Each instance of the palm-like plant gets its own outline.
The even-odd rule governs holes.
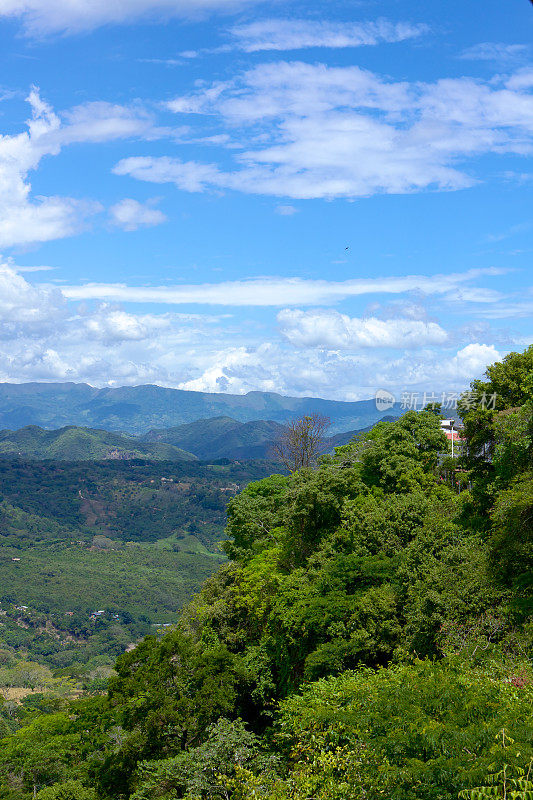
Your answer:
[[[533,777],[532,773],[533,763],[533,758],[526,769],[504,763],[502,769],[488,774],[485,785],[460,791],[458,796],[463,800],[483,800],[487,798],[501,798],[505,800],[533,800]],[[506,749],[515,742],[503,728],[496,737],[500,747]]]

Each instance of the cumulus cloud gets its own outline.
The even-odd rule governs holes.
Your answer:
[[[175,385],[178,380],[174,373],[177,369],[182,377],[187,377],[187,347],[203,351],[205,343],[212,341],[221,319],[213,315],[173,314],[132,314],[115,305],[102,304],[94,308],[70,304],[59,287],[32,286],[18,271],[13,262],[0,262],[0,336],[2,343],[0,350],[0,380],[61,380],[88,381],[100,385],[153,381]]]
[[[384,320],[373,317],[361,318],[353,318],[332,310],[317,310],[304,312],[296,309],[285,309],[279,313],[277,318],[281,333],[292,344],[299,347],[313,347],[333,349],[357,350],[361,348],[400,348],[409,349],[445,343],[448,337],[446,332],[438,323],[407,319],[394,319]]]
[[[32,90],[28,99],[32,109],[32,116],[26,132],[11,136],[0,137],[0,246],[41,242],[70,235],[82,227],[87,216],[99,210],[99,205],[66,197],[31,197],[31,186],[27,179],[28,173],[36,168],[45,155],[58,155],[61,145],[58,140],[61,130],[61,120],[40,97],[36,90]]]
[[[43,328],[47,328],[64,318],[67,312],[67,302],[60,290],[53,288],[46,288],[34,287],[19,274],[11,263],[0,260],[0,336],[12,336],[23,330],[29,335],[42,332]]]
[[[90,217],[103,209],[100,203],[90,200],[51,196],[33,196],[29,176],[46,156],[57,156],[64,146],[78,142],[98,143],[137,136],[148,140],[167,133],[154,124],[152,117],[139,106],[123,107],[106,103],[90,103],[78,106],[59,116],[40,96],[38,90],[33,88],[28,98],[32,113],[26,131],[13,135],[0,136],[0,247],[32,244],[70,236],[85,228]]]
[[[491,342],[485,329],[471,330],[468,345],[456,337],[447,337],[438,324],[407,317],[381,319],[352,318],[330,310],[281,312],[278,319],[285,337],[261,333],[225,315],[162,313],[138,313],[107,302],[96,306],[70,302],[62,288],[32,285],[11,263],[3,262],[0,268],[0,337],[0,381],[84,381],[98,386],[133,385],[146,382],[179,388],[242,393],[252,390],[275,391],[286,394],[358,399],[373,396],[376,387],[387,387],[398,394],[407,388],[425,391],[460,390],[503,353]]]
[[[228,281],[212,284],[153,286],[130,286],[123,284],[86,283],[79,285],[66,285],[62,287],[63,294],[70,299],[81,300],[97,299],[118,302],[145,302],[169,304],[198,304],[236,306],[277,306],[331,304],[345,298],[377,293],[396,294],[411,292],[434,295],[454,296],[458,289],[480,277],[501,275],[505,270],[494,268],[468,270],[464,272],[436,275],[418,275],[378,278],[365,278],[340,281],[315,280],[290,277],[273,277],[236,281]],[[471,287],[472,298],[484,297],[482,288]],[[461,288],[463,300],[468,297],[468,289]],[[499,300],[500,295],[494,291],[493,301]]]
[[[170,324],[167,317],[152,315],[135,315],[118,308],[111,308],[105,304],[96,311],[87,316],[83,321],[83,328],[89,338],[111,343],[127,341],[142,341],[154,335],[160,334],[168,330]]]
[[[501,360],[501,355],[497,349],[492,345],[473,343],[467,345],[450,358],[443,361],[441,373],[445,378],[447,375],[450,380],[457,380],[458,376],[466,381],[469,380],[469,376],[478,375],[482,373],[486,366],[495,362]]]
[[[153,202],[150,204],[143,204],[131,198],[125,198],[110,208],[110,218],[112,224],[127,231],[133,231],[141,227],[160,225],[168,219],[163,212],[153,207]]]
[[[0,16],[17,18],[22,20],[26,34],[33,36],[40,36],[52,33],[72,34],[110,24],[127,24],[140,20],[163,20],[174,17],[190,18],[212,12],[230,12],[246,6],[252,5],[258,0],[120,0],[120,2],[110,2],[104,0],[48,0],[0,0]]]
[[[381,193],[406,193],[425,190],[455,190],[475,185],[477,177],[460,166],[489,153],[527,155],[533,151],[533,100],[530,75],[522,72],[488,81],[465,78],[442,79],[432,83],[394,81],[357,67],[336,67],[298,62],[281,62],[258,65],[232,81],[216,82],[168,102],[168,108],[178,114],[198,114],[215,127],[212,135],[232,133],[235,138],[226,143],[236,159],[232,170],[216,162],[185,161],[174,156],[124,158],[115,166],[115,173],[155,183],[174,183],[182,190],[193,192],[225,189],[297,199],[328,198],[354,198]]]
[[[300,350],[288,349],[272,342],[265,342],[256,347],[235,346],[204,354],[203,362],[195,366],[201,370],[199,375],[180,383],[180,388],[199,391],[243,393],[250,390],[273,391],[291,395],[333,397],[346,400],[366,399],[373,396],[377,387],[388,388],[399,400],[402,391],[409,390],[438,394],[444,391],[460,391],[466,388],[473,377],[481,376],[488,365],[501,358],[501,354],[492,346],[471,344],[458,350],[424,349],[416,354],[405,353],[393,359],[370,353],[354,354],[332,350]]]
[[[84,381],[98,386],[131,385],[147,382],[191,390],[232,392],[239,394],[254,390],[279,392],[288,395],[329,397],[348,400],[371,398],[377,386],[389,388],[398,398],[403,390],[436,391],[459,391],[465,388],[473,377],[481,376],[486,366],[502,355],[491,345],[472,344],[458,350],[424,349],[414,354],[405,353],[397,358],[385,358],[370,351],[364,355],[332,350],[295,349],[277,342],[245,343],[219,336],[203,337],[199,330],[177,331],[153,338],[112,343],[92,341],[90,350],[81,335],[76,338],[72,330],[63,339],[14,340],[0,350],[0,380],[61,380]]]
[[[235,41],[235,46],[246,52],[294,50],[298,49],[322,47],[337,48],[356,47],[374,45],[385,42],[398,42],[420,36],[428,31],[427,25],[402,22],[395,23],[383,18],[368,22],[339,22],[301,19],[264,19],[245,24],[234,26],[230,32]]]

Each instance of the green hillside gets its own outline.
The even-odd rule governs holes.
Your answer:
[[[222,536],[228,501],[252,480],[265,476],[273,469],[271,463],[253,462],[241,464],[222,463],[211,465],[200,464],[194,461],[158,462],[132,460],[95,462],[24,461],[0,458],[0,495],[5,501],[22,512],[40,517],[77,532],[77,537],[89,541],[97,535],[116,541],[154,542],[171,537],[194,535],[209,551]],[[42,536],[42,523],[29,526],[36,536]]]
[[[16,659],[29,658],[53,669],[73,668],[82,663],[84,675],[104,664],[108,664],[133,641],[154,630],[155,625],[173,622],[184,603],[220,563],[222,556],[209,551],[192,535],[176,536],[173,545],[162,548],[145,543],[127,545],[102,535],[94,535],[90,525],[65,525],[50,517],[26,512],[4,500],[0,506],[0,654],[6,647]],[[94,618],[94,612],[101,610],[105,613]]]
[[[283,434],[284,426],[277,422],[265,420],[250,421],[245,423],[226,417],[217,417],[210,419],[205,419],[163,430],[152,430],[140,437],[143,442],[160,443],[164,442],[181,448],[188,449],[200,459],[217,459],[222,458],[239,459],[272,458],[272,445]]]
[[[266,420],[258,420],[243,423],[228,417],[218,417],[210,419],[204,419],[167,429],[155,429],[139,437],[93,429],[70,426],[57,430],[46,430],[37,426],[30,426],[14,431],[0,430],[0,456],[17,456],[27,459],[53,459],[59,461],[85,461],[148,459],[162,461],[218,460],[222,459],[241,460],[265,459],[272,460],[274,452],[274,444],[283,434],[285,427],[277,422]],[[349,431],[334,435],[324,442],[324,452],[332,451],[336,446],[344,444],[361,431]]]
[[[142,442],[134,437],[95,429],[67,426],[58,430],[45,430],[37,426],[31,425],[15,431],[5,430],[0,431],[0,455],[15,455],[25,458],[65,460],[69,461],[146,458],[165,461],[194,460],[194,455],[170,444],[157,442]]]
[[[0,551],[0,596],[2,604],[11,603],[52,614],[70,611],[89,615],[96,609],[113,609],[119,612],[126,612],[134,618],[144,617],[151,622],[167,622],[176,620],[183,603],[219,565],[222,555],[176,551],[128,545],[105,549],[80,545],[74,540],[46,546],[41,545],[21,551],[17,548],[3,546]]]
[[[79,670],[86,676],[93,670],[114,660],[130,643],[155,630],[155,625],[174,623],[182,606],[224,559],[217,543],[222,539],[228,500],[252,480],[266,475],[272,468],[264,464],[234,465],[223,463],[206,466],[194,461],[154,462],[133,460],[96,462],[24,461],[6,458],[0,459],[0,671],[3,649],[9,650],[16,662],[27,657],[53,669]],[[94,618],[94,611],[105,612]]]
[[[153,429],[139,438],[144,442],[160,443],[165,442],[192,452],[200,459],[272,459],[274,455],[274,444],[285,434],[285,426],[272,420],[258,420],[242,422],[226,417],[218,417],[210,419],[200,420],[183,425],[161,430]],[[336,447],[347,443],[356,435],[368,429],[338,433],[325,440],[323,448],[324,452],[331,452]]]
[[[452,458],[437,408],[407,413],[401,419],[383,423],[313,466],[287,475],[274,474],[250,483],[230,500],[224,550],[228,557],[163,635],[150,636],[118,657],[106,692],[53,703],[49,696],[0,709],[4,733],[0,749],[0,799],[15,800],[143,800],[478,800],[482,798],[529,800],[533,787],[533,346],[523,354],[512,353],[488,369],[485,381],[475,381],[463,405],[465,448],[460,458]],[[107,589],[114,602],[129,603],[119,550],[107,555],[83,551],[84,568],[96,582],[100,563],[115,567],[118,587]],[[49,580],[58,582],[55,544],[41,544],[0,566],[2,580],[24,568],[25,553],[50,552]],[[140,592],[154,579],[149,569],[171,554],[163,551],[139,569]],[[123,624],[122,613],[102,605],[94,625]],[[19,610],[23,637],[33,624],[26,609]],[[46,592],[46,574],[35,576],[38,593]],[[483,407],[482,398],[496,393],[496,408]],[[191,463],[178,468],[201,472],[209,467]],[[210,469],[234,470],[238,465],[218,464]],[[13,623],[12,604],[3,617]],[[24,667],[25,687],[33,680]],[[31,564],[22,588],[32,579]],[[9,662],[12,650],[0,657]]]

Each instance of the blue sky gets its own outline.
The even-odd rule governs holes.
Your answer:
[[[190,389],[242,393],[253,389],[354,400],[371,396],[375,390],[443,392],[461,389],[496,359],[533,342],[532,216],[533,88],[533,7],[528,0],[436,2],[252,0],[0,0],[0,381],[85,381],[97,386],[151,383]]]

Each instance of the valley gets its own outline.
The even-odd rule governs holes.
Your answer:
[[[19,659],[28,658],[53,670],[62,669],[81,676],[104,664],[111,665],[118,654],[139,638],[177,620],[182,607],[226,558],[218,545],[223,538],[227,502],[251,481],[270,474],[275,465],[265,462],[199,464],[196,460],[171,462],[138,460],[76,461],[25,461],[3,457],[0,461],[0,607],[5,614],[0,623],[0,648],[5,647]]]

